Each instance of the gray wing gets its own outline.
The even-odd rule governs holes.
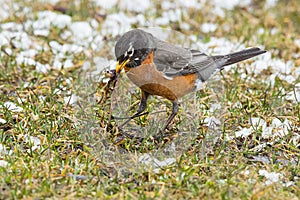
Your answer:
[[[213,56],[209,56],[206,54],[197,50],[190,50],[192,53],[192,60],[190,61],[191,67],[184,72],[188,74],[193,73],[197,73],[200,80],[205,81],[209,79],[216,71],[221,70],[223,69],[229,58],[228,56],[219,56],[217,57]]]
[[[171,78],[177,76],[197,73],[199,77],[202,81],[206,81],[217,69],[221,69],[227,61],[229,59],[225,56],[221,56],[217,58],[209,56],[197,50],[192,50],[179,47],[157,39],[157,43],[155,55],[154,62],[158,71],[163,71],[164,75]]]
[[[156,44],[156,49],[155,53],[154,62],[156,64],[157,70],[161,71],[165,73],[175,73],[183,67],[189,64],[192,58],[192,56],[191,52],[187,49],[182,48],[168,43],[157,39]]]

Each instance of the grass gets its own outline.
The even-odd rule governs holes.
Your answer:
[[[113,110],[114,114],[121,116],[126,112],[133,113],[139,98],[139,91],[128,82],[124,77],[113,95],[105,99],[105,80],[85,80],[81,65],[86,61],[90,61],[99,55],[113,60],[111,52],[115,39],[109,35],[102,41],[107,42],[99,52],[94,52],[90,46],[85,48],[91,54],[77,53],[68,53],[72,56],[74,67],[62,69],[52,69],[45,73],[37,73],[34,65],[17,63],[17,55],[23,50],[17,47],[13,41],[1,47],[0,76],[0,118],[7,122],[0,124],[0,161],[8,162],[0,166],[0,199],[37,199],[41,198],[90,199],[171,199],[298,199],[300,195],[299,146],[299,130],[300,124],[299,103],[286,99],[289,92],[296,90],[296,84],[300,82],[298,76],[292,84],[277,76],[272,85],[265,81],[273,73],[270,67],[257,74],[243,64],[236,65],[214,77],[203,90],[184,98],[187,103],[181,103],[179,114],[172,124],[169,136],[160,141],[153,141],[150,136],[143,142],[128,139],[120,140],[118,144],[114,144],[119,138],[116,128],[121,120],[109,120],[111,105],[120,110]],[[180,22],[171,23],[170,27],[187,35],[193,35],[208,42],[214,37],[225,37],[229,40],[243,43],[247,46],[264,45],[266,49],[271,51],[274,58],[293,62],[295,66],[291,73],[299,66],[300,47],[296,45],[295,40],[299,39],[298,0],[288,2],[280,1],[274,8],[264,9],[261,1],[255,1],[250,8],[237,7],[231,11],[226,11],[226,18],[218,17],[211,13],[212,6],[207,4],[201,11],[191,8],[187,10],[188,14],[182,14],[182,20],[190,25],[190,30],[181,29]],[[169,113],[170,102],[160,98],[151,98],[148,107],[149,114],[132,121],[126,129],[134,133],[147,134],[156,133]],[[58,7],[71,16],[73,21],[85,21],[96,19],[100,25],[98,31],[106,17],[120,8],[113,8],[105,12],[88,1],[80,1],[80,5],[74,4],[65,5],[63,1],[58,4],[55,12],[60,13]],[[250,121],[256,118],[262,118],[269,126],[276,117],[282,122],[287,118],[292,125],[286,134],[280,137],[263,138],[264,130]],[[62,39],[60,35],[64,30],[52,26],[48,36],[35,36],[31,30],[27,32],[31,39],[43,46],[49,47],[49,42],[55,40],[62,44],[74,42],[70,38]],[[43,64],[52,64],[55,56],[53,51],[46,48],[38,51],[34,59]],[[16,2],[15,3],[32,9],[33,17],[40,11],[54,9],[49,5],[36,2]],[[14,15],[10,16],[1,23],[16,22],[23,25],[31,17],[16,8]],[[199,24],[210,21],[220,27],[213,33],[202,33],[199,29]],[[267,185],[267,178],[259,174],[260,170],[279,173],[279,180]],[[227,139],[241,129],[253,127],[252,133],[247,137],[234,137]],[[144,155],[152,155],[158,160],[150,161],[151,165],[141,164],[136,161]],[[81,97],[76,107],[64,99],[72,94]],[[15,112],[4,106],[5,102],[13,102],[24,110]],[[168,158],[176,159],[172,164],[158,167],[152,164]],[[215,117],[222,122],[213,127],[204,122],[209,117]],[[221,108],[209,112],[215,103],[220,104]],[[163,11],[159,10],[152,17],[160,17]],[[162,9],[157,0],[155,8]],[[257,34],[261,28],[265,30],[262,34]],[[152,18],[150,11],[146,16]],[[130,16],[135,14],[125,11]],[[11,49],[12,53],[7,52],[7,48]],[[152,114],[161,110],[165,112]],[[292,185],[286,186],[290,181]]]

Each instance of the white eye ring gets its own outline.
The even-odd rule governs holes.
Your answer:
[[[134,53],[134,49],[132,45],[130,45],[128,49],[124,54],[125,57],[128,57],[126,56],[131,57]]]
[[[130,48],[127,50],[126,55],[128,55],[130,58],[134,53],[134,49],[131,45]]]

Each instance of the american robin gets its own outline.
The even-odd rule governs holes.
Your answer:
[[[120,129],[132,119],[141,115],[146,108],[149,95],[157,95],[166,98],[172,102],[172,112],[163,126],[162,131],[165,130],[178,112],[178,99],[191,92],[200,89],[204,82],[210,78],[216,71],[222,70],[225,66],[233,64],[267,52],[256,47],[249,48],[241,51],[224,55],[210,56],[198,50],[183,48],[170,44],[155,37],[151,34],[140,29],[135,29],[127,32],[119,38],[115,46],[115,55],[117,60],[116,73],[119,74],[124,69],[129,79],[137,86],[141,89],[141,99],[136,113],[118,127]]]

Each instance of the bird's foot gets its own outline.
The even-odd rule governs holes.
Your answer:
[[[132,140],[137,141],[135,142],[139,142],[141,143],[145,138],[130,134],[122,129],[122,127],[118,127],[118,132],[120,136],[116,139],[115,144],[116,145],[117,145],[123,142],[125,138]]]

